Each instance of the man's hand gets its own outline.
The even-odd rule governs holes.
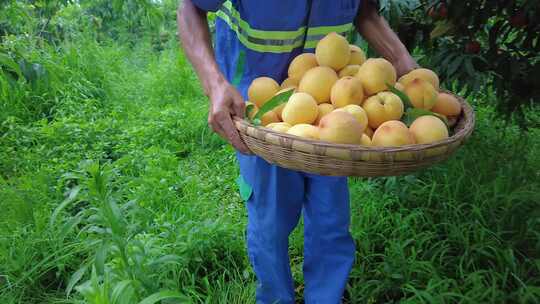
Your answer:
[[[419,67],[418,66],[418,65],[412,57],[407,53],[399,57],[393,62],[392,63],[396,70],[398,78],[412,70]]]
[[[245,104],[241,95],[236,89],[225,80],[221,80],[216,83],[209,92],[209,97],[211,102],[211,106],[208,117],[208,123],[211,128],[223,138],[228,141],[240,152],[246,154],[251,154],[250,151],[241,139],[232,119],[232,116],[244,117]]]
[[[384,18],[378,14],[378,8],[370,1],[362,1],[359,13],[356,19],[356,23],[358,31],[375,51],[383,57],[390,61],[396,70],[398,78],[418,66],[396,34],[392,30]]]
[[[239,134],[234,125],[231,115],[234,115],[243,118],[244,108],[244,102],[238,91],[229,83],[224,78],[219,69],[214,56],[210,33],[207,21],[206,12],[199,9],[189,0],[184,0],[181,7],[177,13],[177,21],[180,38],[187,56],[199,78],[203,87],[205,94],[210,97],[211,105],[208,118],[208,122],[212,129],[222,137],[228,141],[238,150],[243,153],[247,154],[251,153],[241,139]]]

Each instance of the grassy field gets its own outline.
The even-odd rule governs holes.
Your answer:
[[[207,102],[189,65],[173,39],[159,52],[144,40],[132,45],[82,38],[76,42],[63,43],[59,52],[50,52],[43,59],[47,68],[56,75],[44,90],[19,86],[8,94],[9,104],[4,103],[0,139],[0,303],[136,303],[151,295],[167,297],[167,290],[179,292],[186,298],[164,300],[168,303],[253,303],[255,280],[246,256],[244,234],[246,215],[234,181],[238,173],[232,148],[211,132],[206,124]],[[352,231],[357,244],[357,257],[347,290],[345,303],[540,303],[540,110],[531,110],[527,132],[496,117],[490,105],[492,98],[487,90],[470,100],[478,114],[477,128],[467,145],[446,162],[416,174],[397,178],[351,179],[352,207]],[[303,286],[302,271],[302,226],[291,237],[290,249],[299,302]],[[50,113],[45,119],[31,113]]]

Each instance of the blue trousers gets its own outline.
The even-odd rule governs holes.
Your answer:
[[[285,304],[294,303],[294,288],[288,252],[288,237],[298,223],[302,212],[304,217],[304,262],[303,266],[305,286],[304,295],[305,302],[309,304],[319,303],[324,304],[340,303],[354,259],[355,251],[354,242],[349,231],[350,218],[349,197],[347,179],[343,177],[328,177],[294,171],[275,166],[256,156],[246,156],[238,153],[237,158],[239,162],[241,174],[247,184],[251,186],[252,191],[247,202],[248,221],[247,230],[247,244],[249,258],[258,280],[256,302],[262,304],[278,303]]]

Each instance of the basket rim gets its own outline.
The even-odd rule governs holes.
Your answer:
[[[286,138],[297,142],[301,142],[307,145],[311,145],[316,147],[320,147],[351,151],[365,152],[378,153],[376,152],[384,153],[414,151],[418,151],[430,149],[448,145],[469,136],[473,131],[475,123],[475,113],[471,106],[460,96],[445,90],[440,91],[450,94],[456,97],[462,106],[462,111],[459,116],[456,126],[462,125],[457,132],[445,139],[436,142],[425,144],[413,144],[395,147],[379,147],[358,145],[329,143],[325,141],[305,139],[297,136],[280,132],[261,126],[256,126],[243,119],[236,117],[234,119],[236,127],[241,133],[247,133],[247,129],[251,128],[256,130],[259,134],[263,134],[259,138],[264,139],[267,144],[277,145],[266,140],[266,134],[271,134],[275,136]],[[245,131],[241,130],[245,127]]]

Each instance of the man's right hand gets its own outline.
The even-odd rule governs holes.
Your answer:
[[[211,104],[208,118],[208,122],[212,129],[222,137],[232,144],[239,152],[246,154],[252,154],[240,137],[240,136],[233,123],[232,116],[244,117],[244,111],[245,105],[242,97],[239,93],[222,75],[216,62],[211,41],[211,37],[207,21],[206,12],[199,9],[189,0],[183,0],[182,7],[177,13],[178,30],[183,47],[187,56],[199,78],[204,89],[205,94],[210,98]]]
[[[244,117],[245,105],[243,98],[237,90],[232,85],[222,78],[211,85],[212,87],[209,92],[209,97],[211,102],[211,106],[208,117],[208,123],[211,128],[223,138],[229,142],[240,152],[244,154],[251,154],[251,152],[242,140],[236,128],[232,119],[232,116]]]

